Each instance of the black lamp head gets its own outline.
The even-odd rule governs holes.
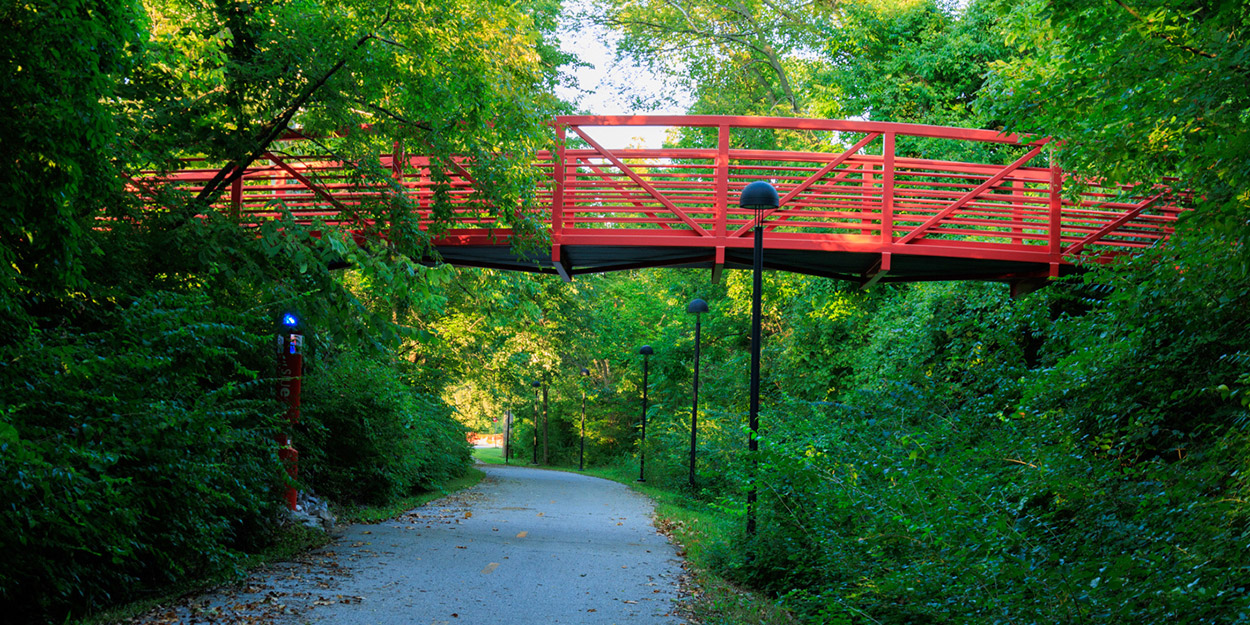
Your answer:
[[[639,353],[645,356],[652,355],[654,352],[651,346],[645,345],[640,348]]]
[[[703,299],[696,298],[690,302],[687,308],[687,314],[695,314],[706,313],[709,309],[707,304]]]
[[[583,376],[588,376],[590,372],[589,372],[588,368],[584,367],[582,367],[579,373]]]
[[[536,380],[531,383],[531,387],[537,388],[541,386],[541,382]]]
[[[776,190],[769,182],[757,181],[749,184],[742,191],[739,204],[740,208],[753,211],[755,226],[761,228],[765,211],[773,210],[778,208],[780,199]]]
[[[756,181],[747,185],[742,191],[739,204],[741,208],[753,210],[765,210],[778,208],[780,199],[776,190],[771,183],[763,181]]]

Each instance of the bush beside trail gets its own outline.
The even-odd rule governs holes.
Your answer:
[[[260,364],[271,342],[247,316],[213,305],[204,294],[154,293],[108,315],[107,325],[80,331],[63,328],[33,333],[26,341],[1,347],[0,389],[7,402],[0,426],[0,524],[0,599],[5,613],[23,622],[57,621],[140,595],[151,589],[231,567],[242,552],[255,549],[270,539],[277,517],[277,485],[282,483],[273,438],[278,426],[270,381],[262,380]]]
[[[429,490],[464,474],[473,461],[464,426],[452,418],[452,411],[440,398],[421,393],[404,383],[398,366],[345,353],[329,358],[316,375],[309,376],[304,388],[303,422],[297,432],[301,456],[301,475],[323,495],[340,503],[378,504],[419,491]]]
[[[735,534],[711,538],[701,548],[709,564],[725,577],[766,592],[806,623],[928,623],[1233,622],[1250,612],[1244,572],[1249,565],[1246,460],[1250,453],[1247,371],[1250,334],[1243,312],[1250,303],[1250,274],[1206,270],[1244,263],[1243,245],[1188,239],[1118,266],[1099,268],[1015,302],[1000,285],[955,284],[890,287],[869,295],[834,289],[817,281],[788,280],[792,294],[765,344],[774,346],[765,374],[759,465],[747,458],[743,415],[723,408],[731,383],[705,376],[699,487],[693,494],[685,484],[689,408],[663,409],[648,423],[648,484],[688,494],[737,521]],[[678,404],[689,380],[661,378],[651,394],[657,404]],[[743,534],[744,495],[753,479],[759,490],[758,534]]]
[[[282,406],[274,400],[272,329],[252,315],[216,305],[202,292],[157,292],[109,313],[91,329],[71,328],[34,332],[24,341],[0,347],[0,395],[6,398],[0,420],[0,608],[16,623],[57,622],[235,569],[247,554],[259,552],[278,538],[284,514],[280,494],[286,483],[273,438],[285,428]],[[304,453],[304,484],[340,501],[381,503],[424,489],[432,489],[463,473],[471,461],[463,430],[440,400],[409,389],[391,366],[350,352],[332,359],[324,371],[307,377],[307,436],[296,431],[296,443]]]

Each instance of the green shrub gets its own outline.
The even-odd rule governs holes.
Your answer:
[[[240,549],[256,545],[273,518],[279,466],[271,440],[275,427],[271,387],[257,375],[270,340],[258,334],[251,318],[216,306],[206,295],[157,292],[103,316],[105,323],[91,331],[49,330],[33,333],[26,341],[0,347],[0,391],[6,402],[0,417],[0,579],[0,610],[22,622],[46,622],[89,611],[151,589],[233,566]]]
[[[416,392],[405,384],[397,366],[345,351],[309,368],[304,379],[302,420],[294,441],[301,454],[301,479],[335,501],[377,504],[422,490],[429,490],[463,474],[473,460],[463,427],[451,417],[451,409],[437,397]]]

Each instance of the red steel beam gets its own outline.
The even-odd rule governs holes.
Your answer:
[[[689,225],[693,230],[703,236],[711,236],[705,229],[693,220],[642,178],[631,168],[585,133],[577,125],[570,125],[570,128],[595,149],[598,153],[611,162],[659,202]]]
[[[568,116],[554,120],[558,148],[536,155],[536,175],[547,180],[534,194],[537,204],[551,208],[552,257],[533,268],[567,277],[594,270],[595,265],[576,266],[577,248],[588,246],[629,246],[661,249],[686,248],[682,256],[724,267],[726,249],[742,250],[751,244],[740,236],[751,228],[746,214],[737,208],[732,194],[752,180],[769,179],[785,191],[765,240],[770,249],[878,255],[881,267],[858,275],[862,281],[893,282],[910,278],[889,268],[908,267],[907,256],[1027,263],[1036,269],[1000,269],[1018,275],[1058,275],[1068,258],[1098,243],[1104,255],[1137,250],[1169,236],[1182,206],[1160,193],[1133,204],[1113,203],[1121,188],[1093,182],[1072,202],[1062,200],[1064,172],[1057,167],[1026,167],[1051,140],[982,130],[874,122],[714,116]],[[386,192],[381,186],[360,188],[346,179],[344,164],[316,155],[307,156],[317,162],[298,168],[268,152],[274,164],[249,168],[215,209],[229,211],[247,225],[280,216],[261,204],[280,194],[298,222],[322,221],[359,229],[351,208]],[[491,210],[468,201],[479,185],[465,165],[450,158],[452,226],[435,243],[440,246],[508,246],[513,233],[484,222]],[[659,125],[716,128],[716,148],[608,150],[590,136],[588,129],[608,125]],[[929,160],[895,154],[899,135],[1025,146],[1028,152],[1010,165]],[[840,153],[731,149],[731,132],[743,128],[862,133],[851,148]],[[419,218],[428,219],[432,194],[428,158],[396,153],[390,162],[397,184],[414,199]],[[194,192],[216,171],[206,158],[191,158],[191,169],[167,175],[140,174],[127,181],[152,206],[162,185]],[[570,127],[591,149],[568,149],[565,140]],[[860,153],[879,136],[883,140],[881,154]],[[653,265],[643,254],[627,262],[641,266]],[[310,170],[324,179],[314,184]],[[463,260],[481,265],[493,260]]]
[[[1102,228],[1069,247],[1062,252],[1064,256],[1068,256],[1078,254],[1087,246],[1102,239],[1109,234],[1137,217],[1145,210],[1164,197],[1165,193],[1161,192],[1137,204],[1133,208]]]
[[[924,223],[910,232],[899,240],[899,244],[904,244],[926,233],[933,226],[987,190],[995,186],[1015,170],[1039,154],[1045,144],[1044,140],[1032,148],[1029,152],[988,179],[980,185],[960,198]]]
[[[653,116],[559,116],[556,121],[573,126],[652,126],[711,127],[726,125],[738,128],[749,128],[878,133],[894,133],[919,137],[955,139],[981,142],[1015,144],[1030,144],[1048,139],[1001,133],[996,131],[903,123],[770,117],[698,115],[691,116],[671,115]]]

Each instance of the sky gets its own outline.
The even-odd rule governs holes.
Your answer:
[[[674,91],[667,93],[669,100],[668,104],[649,110],[640,109],[633,101],[639,97],[651,99],[670,90],[651,72],[635,65],[618,63],[613,59],[615,37],[602,27],[585,25],[575,18],[588,7],[588,0],[565,0],[560,34],[562,50],[576,55],[593,67],[579,68],[572,73],[577,77],[580,89],[565,87],[556,89],[558,95],[577,104],[585,113],[604,115],[635,114],[684,114],[694,99],[688,92]],[[593,132],[592,136],[609,148],[638,147],[659,148],[662,143],[666,129],[654,127],[604,127]],[[953,4],[961,11],[966,7],[968,0],[953,0]]]
[[[651,100],[669,90],[652,72],[635,65],[618,63],[613,58],[614,38],[605,28],[574,23],[574,17],[586,3],[580,1],[565,2],[564,21],[560,34],[562,51],[574,54],[593,67],[581,67],[572,72],[581,88],[562,87],[557,89],[557,95],[576,103],[586,114],[607,115],[636,114],[683,114],[692,101],[689,93],[677,92],[667,93],[670,102],[650,110],[642,110],[634,101],[639,98]],[[607,127],[593,130],[592,136],[609,148],[640,147],[659,148],[666,129],[657,127]]]

